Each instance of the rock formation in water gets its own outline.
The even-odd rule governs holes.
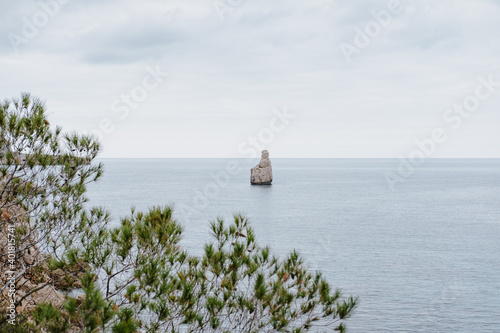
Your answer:
[[[269,158],[269,153],[267,150],[263,150],[261,159],[258,165],[251,169],[251,184],[258,185],[270,185],[273,179],[271,162]]]

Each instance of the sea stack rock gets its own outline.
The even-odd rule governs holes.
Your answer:
[[[269,158],[269,153],[267,150],[263,150],[261,159],[258,165],[251,169],[251,184],[256,185],[271,185],[273,179],[271,162]]]

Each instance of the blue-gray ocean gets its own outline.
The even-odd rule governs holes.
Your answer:
[[[241,212],[250,218],[260,244],[268,244],[280,256],[295,248],[302,254],[312,269],[321,269],[334,287],[340,287],[345,293],[360,296],[360,305],[348,323],[348,332],[500,332],[500,159],[429,159],[393,190],[387,184],[384,173],[398,169],[400,161],[393,159],[273,159],[274,181],[272,186],[250,186],[249,169],[259,160],[232,159],[102,159],[106,169],[103,178],[89,189],[90,205],[106,206],[113,215],[115,222],[130,212],[131,205],[142,211],[154,205],[176,204],[176,217],[185,227],[183,243],[192,254],[200,254],[204,243],[210,240],[207,223],[219,216],[229,220],[233,213]]]

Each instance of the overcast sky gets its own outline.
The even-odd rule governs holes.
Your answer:
[[[102,136],[104,147],[101,157],[248,157],[252,151],[266,147],[276,157],[406,157],[419,148],[415,141],[430,140],[435,129],[441,129],[443,133],[428,157],[500,157],[500,83],[500,19],[499,0],[401,1],[400,6],[389,1],[358,0],[354,1],[316,0],[162,0],[123,1],[113,0],[88,1],[46,0],[42,2],[0,0],[1,11],[0,80],[0,98],[11,98],[26,90],[46,100],[51,122],[70,130],[93,132]],[[464,104],[471,111],[453,111],[454,104]],[[373,13],[379,13],[378,24]]]

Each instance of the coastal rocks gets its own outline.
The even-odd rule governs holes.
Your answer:
[[[22,272],[15,281],[15,291],[16,299],[18,303],[16,309],[18,314],[25,312],[31,318],[29,313],[35,309],[37,305],[44,303],[51,303],[56,307],[61,307],[66,298],[59,287],[59,284],[66,283],[66,278],[67,273],[72,273],[71,267],[66,270],[58,269],[51,271],[46,262],[47,257],[36,245],[38,240],[36,232],[32,230],[30,224],[25,220],[26,213],[21,207],[0,201],[0,285],[4,286],[11,282],[10,275],[6,272],[12,270],[8,249],[12,247],[11,238],[11,232],[9,228],[12,224],[7,222],[13,222],[16,226],[16,232],[23,233],[24,240],[19,247],[24,247],[25,249],[18,252],[15,261],[15,274]],[[5,308],[11,301],[10,288],[5,288],[0,295],[0,308]],[[74,278],[75,282],[72,288],[82,287],[76,279],[84,273],[81,273]],[[0,178],[0,190],[5,186]]]
[[[271,162],[269,158],[269,153],[267,150],[263,150],[261,159],[258,165],[251,169],[251,184],[256,185],[271,185],[273,179],[272,168]]]
[[[52,286],[50,285],[46,285],[41,289],[31,295],[32,299],[35,304],[47,303],[51,303],[54,307],[59,308],[63,305],[65,299],[64,295]],[[42,284],[36,287],[41,287],[44,285]]]

